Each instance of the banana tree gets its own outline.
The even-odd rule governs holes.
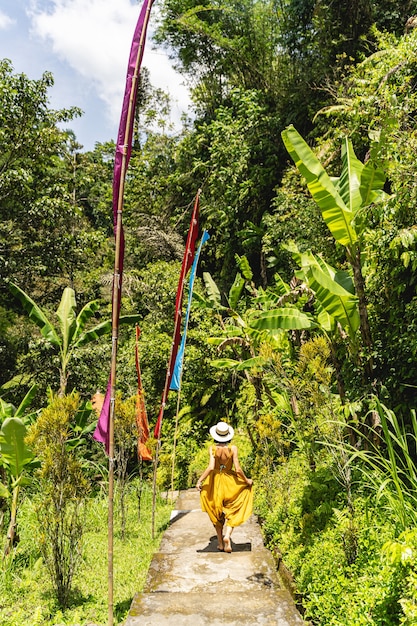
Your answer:
[[[106,334],[112,333],[112,320],[105,321],[87,330],[86,326],[99,307],[98,301],[91,301],[87,303],[77,316],[75,293],[73,289],[69,287],[65,288],[56,315],[58,323],[54,322],[26,293],[15,284],[10,281],[9,286],[11,291],[20,302],[31,320],[39,327],[42,335],[49,343],[59,351],[60,359],[60,381],[59,396],[65,395],[69,375],[68,365],[73,354],[76,349],[89,343]],[[140,320],[138,315],[120,316],[119,324],[132,324]]]
[[[361,243],[366,224],[363,218],[365,209],[371,205],[382,200],[385,196],[383,189],[385,178],[384,172],[377,164],[375,159],[370,158],[365,165],[356,157],[350,140],[345,138],[342,148],[342,170],[339,178],[331,178],[311,149],[294,127],[290,126],[281,133],[286,148],[299,171],[306,180],[309,191],[320,209],[324,220],[337,243],[345,247],[347,259],[351,267],[358,304],[360,327],[363,344],[370,355],[372,351],[372,343],[365,292],[365,285],[362,271],[361,256],[362,252]],[[369,381],[373,379],[373,368],[371,356],[369,356],[364,369]]]
[[[230,356],[221,356],[211,362],[215,368],[231,370],[242,374],[255,390],[257,407],[261,407],[264,391],[271,403],[276,404],[263,372],[270,366],[270,353],[275,351],[289,355],[291,351],[291,345],[288,336],[288,331],[299,331],[316,329],[318,325],[311,315],[288,303],[284,306],[280,306],[287,296],[285,283],[281,282],[282,292],[277,303],[275,293],[254,287],[250,267],[245,257],[237,257],[239,270],[229,291],[227,299],[229,307],[223,306],[220,291],[209,273],[203,275],[209,304],[221,321],[221,333],[208,339],[209,344],[217,346],[219,353],[229,349]],[[252,305],[240,314],[239,300],[245,288],[250,292]]]
[[[227,299],[229,307],[222,305],[220,291],[210,274],[206,272],[203,276],[206,288],[207,300],[206,305],[215,310],[221,322],[222,336],[212,337],[208,341],[213,345],[217,345],[219,352],[227,347],[232,348],[235,358],[223,358],[213,361],[213,365],[220,368],[227,368],[245,372],[248,378],[250,369],[261,368],[267,363],[265,357],[259,355],[257,350],[262,342],[266,340],[271,341],[276,345],[280,344],[284,350],[288,348],[288,343],[285,339],[285,331],[296,331],[309,330],[318,328],[318,323],[311,315],[302,311],[294,305],[287,303],[283,306],[286,296],[292,290],[281,280],[279,284],[281,291],[277,302],[274,292],[270,290],[256,289],[252,281],[253,275],[246,257],[235,256],[239,270],[229,291]],[[238,302],[246,286],[253,299],[254,308],[247,309],[241,315],[237,310]],[[226,313],[225,318],[221,316]]]
[[[222,335],[218,337],[213,337],[208,340],[213,345],[217,345],[220,353],[227,346],[231,348],[235,357],[234,359],[219,359],[212,363],[217,367],[230,367],[239,366],[248,356],[252,359],[254,355],[250,339],[248,335],[248,330],[247,323],[237,311],[238,304],[246,284],[252,280],[252,273],[245,257],[242,258],[238,257],[245,273],[237,272],[233,283],[230,288],[226,298],[228,306],[222,305],[222,297],[219,288],[209,272],[203,272],[203,280],[205,284],[207,297],[206,302],[206,306],[214,311],[222,329]]]
[[[18,499],[21,486],[25,484],[26,480],[25,471],[34,461],[34,455],[25,443],[26,427],[22,420],[17,417],[9,417],[4,420],[0,430],[0,462],[5,470],[9,480],[7,486],[2,483],[0,494],[3,497],[11,499],[10,514],[10,520],[4,554],[8,554],[13,546],[16,532],[16,522],[18,506]]]
[[[240,372],[254,388],[258,404],[261,397],[262,378],[259,374],[259,368],[265,364],[265,358],[256,353],[256,347],[260,333],[248,325],[247,312],[240,314],[239,310],[243,308],[240,302],[243,294],[246,291],[252,295],[257,294],[253,281],[253,274],[246,256],[235,255],[238,270],[229,291],[223,298],[217,284],[208,272],[202,273],[206,289],[206,298],[199,297],[200,304],[207,308],[211,309],[219,322],[221,331],[217,336],[213,336],[208,339],[209,344],[216,346],[219,353],[227,349],[230,353],[230,358],[222,357],[212,361],[213,367]],[[249,435],[253,444],[252,431],[248,429]],[[226,302],[227,305],[223,304],[222,300]]]
[[[291,242],[286,247],[300,266],[300,270],[295,273],[296,277],[306,283],[315,296],[315,304],[317,311],[317,323],[326,333],[335,333],[339,327],[349,338],[352,352],[357,352],[357,331],[360,325],[360,319],[358,305],[358,300],[351,275],[343,270],[337,270],[328,264],[321,258],[314,255],[310,251],[300,252],[295,244]]]
[[[280,296],[276,305],[281,307],[286,295],[296,300],[303,296],[305,292],[314,294],[314,301],[315,313],[313,317],[315,324],[310,323],[310,327],[327,336],[331,350],[340,397],[344,400],[345,390],[341,373],[341,364],[337,356],[337,337],[341,337],[346,340],[350,352],[355,362],[359,364],[359,348],[357,338],[357,331],[360,325],[360,320],[358,306],[358,299],[355,293],[352,277],[348,272],[334,269],[322,259],[309,252],[300,252],[294,242],[290,242],[286,247],[292,254],[301,269],[294,273],[299,282],[297,289],[292,289],[278,276],[276,281],[279,285]],[[285,307],[268,309],[261,314],[254,324],[259,328],[281,328],[291,324],[296,328],[295,321],[282,319],[286,312]],[[294,313],[293,316],[297,315],[301,329],[303,321],[304,312]],[[306,319],[304,328],[309,329]]]
[[[28,472],[34,467],[34,456],[25,443],[26,425],[32,422],[37,413],[26,413],[37,391],[37,385],[33,385],[17,408],[0,397],[0,467],[2,471],[2,482],[0,482],[0,497],[10,501],[10,520],[4,554],[8,554],[13,546],[16,530],[16,522],[18,506],[18,500],[20,488],[26,481]]]

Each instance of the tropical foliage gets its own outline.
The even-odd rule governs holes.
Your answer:
[[[170,391],[165,412],[156,485],[159,490],[191,487],[205,460],[208,428],[221,417],[234,425],[245,468],[256,484],[256,509],[268,544],[292,572],[303,616],[317,626],[408,625],[416,623],[416,498],[417,263],[416,102],[417,3],[395,1],[334,3],[313,0],[198,2],[191,0],[163,0],[155,38],[168,47],[192,94],[193,110],[178,134],[169,127],[169,97],[151,86],[146,71],[142,72],[134,141],[125,192],[124,220],[126,248],[118,345],[118,392],[116,406],[117,539],[128,553],[133,539],[132,516],[148,523],[153,464],[137,464],[135,419],[137,384],[134,323],[141,325],[140,362],[151,430],[156,421],[171,343],[177,284],[193,199],[201,188],[200,226],[211,233],[201,256],[190,318],[180,398]],[[102,544],[103,491],[107,480],[107,458],[92,436],[97,419],[96,399],[105,391],[109,374],[113,245],[111,194],[114,147],[112,140],[85,152],[72,131],[60,129],[82,113],[76,109],[52,111],[47,97],[54,78],[46,72],[38,81],[15,73],[9,60],[0,61],[0,524],[5,554],[1,566],[0,624],[48,623],[41,607],[35,617],[27,607],[34,602],[23,581],[48,578],[53,624],[103,620],[103,596],[96,584],[84,585],[91,562],[90,545]],[[122,623],[131,599],[122,594],[116,617]],[[83,554],[81,537],[88,537]]]

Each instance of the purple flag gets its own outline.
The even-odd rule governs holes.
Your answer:
[[[115,237],[118,215],[122,213],[125,177],[132,150],[132,142],[139,73],[143,55],[150,10],[154,0],[144,0],[133,37],[128,64],[125,89],[116,147],[113,180],[113,214]],[[93,435],[96,440],[105,444],[106,453],[109,453],[109,427],[111,392],[113,384],[111,373],[98,423]],[[117,257],[115,266],[118,265],[118,275],[113,285],[113,290],[117,289],[118,293],[116,309],[118,321],[121,301],[121,290],[124,254],[124,237],[122,225],[120,229],[120,246],[116,253]]]

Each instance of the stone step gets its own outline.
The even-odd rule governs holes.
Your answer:
[[[198,491],[193,490],[180,493],[175,505],[170,524],[164,533],[159,550],[153,557],[143,592],[134,597],[125,626],[300,626],[304,623],[288,590],[282,589],[272,554],[264,545],[261,531],[255,515],[232,532],[232,554],[217,551],[216,534],[207,514],[201,511]]]
[[[125,626],[300,626],[304,623],[299,614],[295,609],[292,599],[288,592],[284,590],[264,591],[251,591],[239,593],[222,592],[220,588],[214,593],[211,589],[206,592],[192,593],[175,592],[165,593],[144,593],[135,595]]]
[[[216,553],[201,553],[192,558],[186,553],[171,554],[161,553],[155,554],[149,570],[144,592],[151,593],[169,593],[174,592],[193,593],[216,593],[229,592],[237,594],[279,588],[279,583],[277,574],[273,567],[273,559],[266,559],[267,552],[256,554],[249,552],[235,552],[228,554],[216,551]]]

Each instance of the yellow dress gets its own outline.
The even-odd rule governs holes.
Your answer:
[[[214,454],[215,458],[215,465],[213,469],[205,480],[200,493],[201,509],[209,514],[210,519],[214,525],[223,525],[223,523],[231,527],[235,527],[245,522],[251,516],[253,505],[253,489],[233,469],[233,455],[231,447],[215,446]]]

